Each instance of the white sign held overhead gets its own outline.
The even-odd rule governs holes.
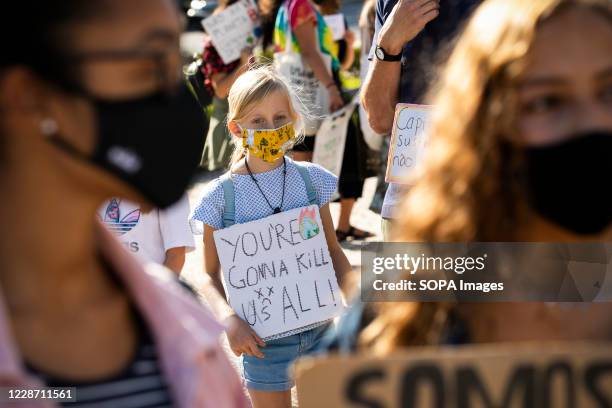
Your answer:
[[[332,32],[333,38],[336,41],[341,39],[344,37],[346,30],[344,15],[341,13],[337,13],[339,14],[325,15],[324,19],[326,23]]]
[[[202,20],[202,25],[204,29],[210,37],[214,46],[224,63],[228,64],[239,59],[241,51],[246,47],[253,45],[255,40],[254,34],[257,18],[257,8],[252,0],[241,0],[236,3],[226,8],[218,14],[214,14]]]

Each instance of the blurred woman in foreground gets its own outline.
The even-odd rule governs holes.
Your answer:
[[[435,107],[429,132],[431,136],[425,161],[415,185],[405,198],[394,234],[397,242],[474,242],[499,241],[554,242],[610,241],[612,237],[612,206],[609,193],[612,146],[612,3],[606,0],[490,0],[480,7],[459,39],[429,100]],[[406,345],[547,340],[612,340],[612,307],[609,303],[572,305],[536,303],[468,303],[464,304],[392,302],[380,305],[357,305],[346,321],[358,321],[359,336],[349,329],[343,331],[336,340],[345,345],[358,336],[357,345],[385,353]]]
[[[95,218],[97,209],[105,199],[115,195],[139,203],[143,208],[168,207],[182,196],[198,163],[202,148],[203,114],[182,83],[178,41],[182,28],[180,16],[171,0],[109,0],[94,2],[48,0],[37,5],[35,14],[26,2],[8,2],[2,13],[16,23],[2,26],[2,38],[16,42],[2,47],[0,67],[0,226],[0,385],[17,389],[46,386],[77,388],[77,403],[69,406],[143,407],[164,406],[199,407],[242,407],[248,405],[239,380],[219,344],[222,328],[168,270],[160,266],[144,270]],[[29,401],[27,407],[50,407],[49,400]]]

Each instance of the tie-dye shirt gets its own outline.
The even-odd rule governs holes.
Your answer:
[[[314,24],[320,51],[325,54],[331,57],[333,71],[339,70],[338,49],[337,45],[333,39],[332,33],[322,16],[309,0],[286,0],[279,9],[276,20],[273,39],[276,53],[286,50],[286,40],[289,29],[288,22],[288,12],[290,16],[290,20],[292,36],[292,51],[300,53],[300,48],[294,34],[295,29],[301,25],[307,23]]]

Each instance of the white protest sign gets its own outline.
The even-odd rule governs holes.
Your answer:
[[[339,177],[341,171],[347,134],[348,124],[355,107],[355,103],[350,103],[341,109],[331,114],[324,119],[316,135],[312,161],[328,170]]]
[[[290,331],[301,331],[339,315],[344,307],[342,298],[327,245],[318,207],[314,205],[287,211],[258,220],[214,231],[214,238],[224,278],[224,283],[231,308],[265,340],[288,335]]]
[[[328,27],[331,29],[333,38],[336,41],[341,39],[344,37],[346,28],[345,27],[345,22],[343,13],[337,13],[339,14],[325,15],[324,19]]]
[[[202,20],[202,26],[211,38],[213,45],[226,65],[240,58],[241,51],[246,47],[253,44],[254,38],[253,34],[257,17],[256,7],[251,0],[242,0],[226,8],[221,12],[210,16]]]
[[[406,179],[416,167],[420,160],[423,154],[426,137],[426,133],[430,112],[433,107],[425,105],[403,104],[398,104],[396,107],[389,152],[386,176],[385,180],[388,182],[401,183],[406,183]]]

